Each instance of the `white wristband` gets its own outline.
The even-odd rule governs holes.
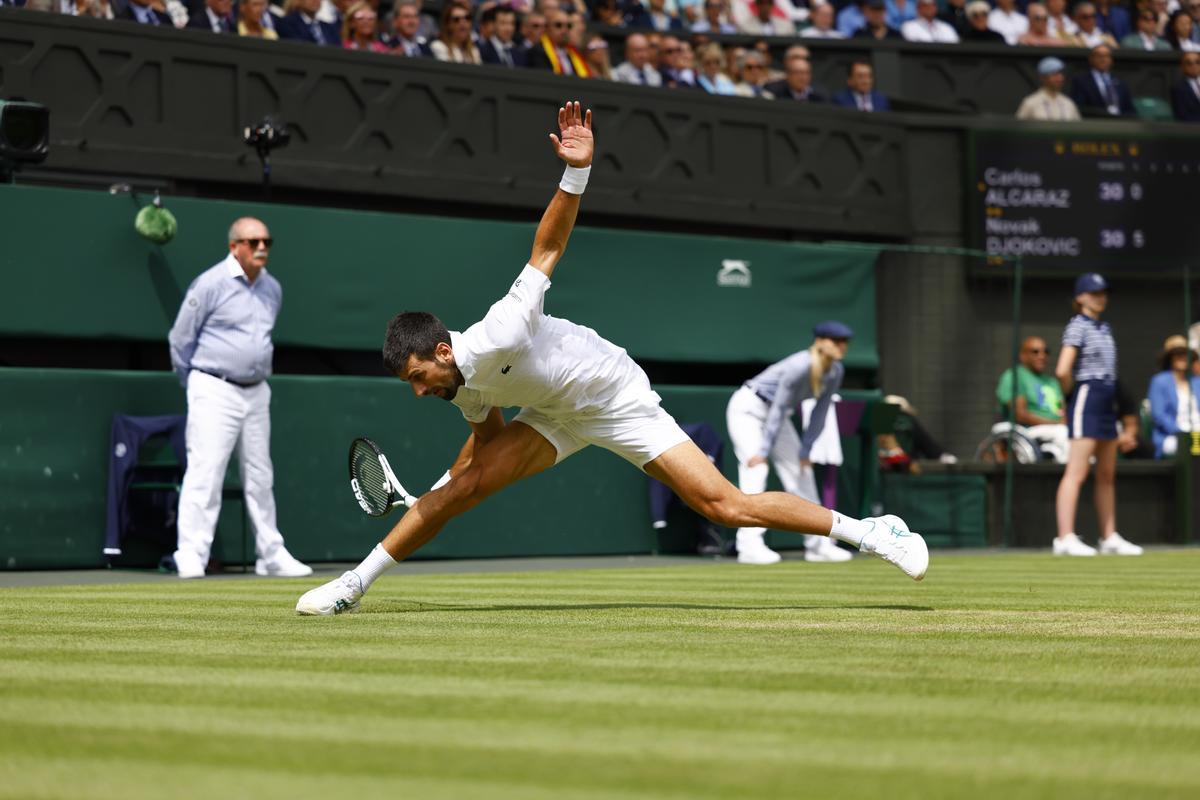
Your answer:
[[[451,479],[451,475],[449,470],[447,470],[430,489],[430,491],[436,490],[447,484]]]
[[[563,176],[558,187],[563,191],[572,194],[580,195],[583,194],[587,184],[591,169],[590,165],[582,168],[578,168],[568,165],[565,169]]]

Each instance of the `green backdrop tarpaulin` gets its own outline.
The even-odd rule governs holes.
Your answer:
[[[284,305],[276,333],[277,344],[367,350],[379,349],[387,320],[400,310],[430,310],[456,329],[472,324],[507,288],[528,257],[536,222],[514,223],[177,198],[165,201],[180,223],[177,238],[161,248],[139,238],[132,228],[137,207],[129,196],[53,188],[0,186],[0,268],[7,284],[0,296],[0,335],[164,340],[189,281],[224,256],[227,228],[237,215],[256,215],[267,221],[276,240],[271,267],[284,286]],[[639,358],[708,363],[776,360],[804,346],[816,321],[834,317],[849,323],[858,335],[846,361],[850,367],[877,368],[873,252],[847,252],[811,245],[689,235],[671,235],[596,229],[578,227],[546,301],[546,312],[589,325]],[[588,221],[586,199],[580,221]]]
[[[111,424],[113,414],[152,415],[186,412],[184,393],[173,373],[74,370],[0,369],[0,536],[0,569],[101,567]],[[353,436],[371,435],[384,449],[408,489],[420,493],[449,466],[469,431],[457,410],[446,403],[415,399],[406,384],[390,378],[280,377],[272,379],[272,451],[279,522],[290,549],[300,558],[313,561],[359,560],[386,532],[399,513],[381,521],[363,516],[347,487],[346,450]],[[647,477],[618,457],[593,446],[535,477],[505,489],[453,523],[417,554],[421,558],[622,554],[688,548],[688,530],[654,531],[650,526]],[[725,435],[725,410],[731,387],[657,387],[667,408],[681,423],[708,422]],[[225,562],[238,560],[241,534],[238,503],[225,502],[215,552]],[[771,540],[778,547],[801,546],[802,537],[774,532]],[[843,476],[857,482],[852,460],[862,446],[844,442],[849,461]],[[839,492],[848,513],[858,513],[858,499],[849,486]],[[736,465],[727,447],[724,474],[736,481]]]

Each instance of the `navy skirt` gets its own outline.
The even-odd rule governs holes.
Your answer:
[[[1069,437],[1073,439],[1086,438],[1101,440],[1111,440],[1117,438],[1116,397],[1116,381],[1091,380],[1080,382],[1075,386],[1068,403],[1066,418],[1069,429]]]

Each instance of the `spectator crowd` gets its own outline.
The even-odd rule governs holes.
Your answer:
[[[1066,86],[1063,61],[1050,56],[1037,64],[1042,87],[1020,104],[1019,118],[1068,121],[1084,115],[1132,116],[1136,113],[1129,91],[1111,72],[1115,52],[1123,51],[1174,51],[1180,54],[1181,75],[1171,89],[1171,108],[1176,119],[1200,122],[1200,0],[1080,0],[1069,6],[1067,0],[994,0],[994,6],[983,0],[563,0],[444,0],[438,13],[414,0],[285,0],[283,5],[261,0],[0,0],[0,4],[73,15],[125,20],[146,25],[196,28],[219,34],[298,41],[323,46],[464,63],[547,70],[562,75],[695,90],[709,93],[840,105],[868,112],[889,110],[889,99],[876,91],[870,63],[854,62],[838,92],[814,86],[808,48],[800,42],[788,49],[782,65],[776,66],[766,40],[743,47],[714,41],[713,34],[806,39],[887,39],[936,44],[977,43],[1027,47],[1078,47],[1089,49],[1089,69]],[[611,64],[608,40],[588,28],[593,24],[628,29],[623,62]]]

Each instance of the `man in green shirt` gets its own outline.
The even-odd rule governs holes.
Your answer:
[[[1064,400],[1062,390],[1055,376],[1047,372],[1048,350],[1045,341],[1039,337],[1029,336],[1022,343],[1017,370],[1017,395],[1014,405],[1015,423],[1026,428],[1029,435],[1038,442],[1044,451],[1064,464],[1067,445],[1067,430],[1064,417]],[[1011,368],[1002,374],[996,388],[996,395],[1002,416],[1007,417],[1007,407],[1012,397],[1012,377]]]

